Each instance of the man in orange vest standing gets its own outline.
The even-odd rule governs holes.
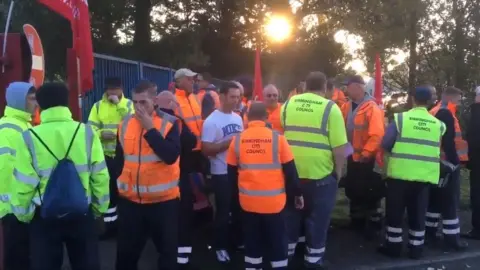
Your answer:
[[[426,216],[426,240],[435,245],[437,239],[436,235],[440,219],[442,217],[442,230],[444,237],[445,248],[450,250],[461,251],[467,249],[467,243],[460,240],[460,225],[457,211],[459,203],[460,189],[460,170],[458,167],[450,176],[447,182],[437,187],[432,188],[430,194],[429,206]],[[447,87],[443,94],[440,102],[430,110],[430,113],[443,122],[446,126],[446,130],[445,134],[442,138],[442,147],[441,158],[456,166],[468,162],[468,147],[466,141],[463,140],[462,133],[459,122],[456,116],[457,105],[460,101],[462,97],[462,93],[460,89],[453,87]]]
[[[279,98],[279,92],[276,86],[272,84],[268,84],[263,90],[263,95],[264,101],[263,101],[266,106],[268,115],[267,116],[267,123],[269,127],[273,129],[282,134],[283,134],[283,129],[281,125],[280,118],[280,111],[282,104],[278,102]],[[244,119],[244,126],[248,126],[248,114],[244,114],[243,121]],[[250,103],[248,107],[250,107]]]
[[[240,204],[243,211],[242,216],[242,223],[245,248],[245,269],[263,269],[263,257],[269,258],[271,269],[287,269],[288,263],[288,253],[286,223],[286,219],[283,211],[287,202],[287,193],[294,201],[297,209],[303,209],[303,199],[299,185],[298,175],[290,147],[284,136],[266,126],[267,109],[264,103],[253,103],[248,113],[249,122],[247,129],[233,139],[227,152],[228,175],[231,180],[238,185]]]
[[[117,184],[120,198],[118,202],[118,229],[116,265],[116,270],[129,270],[136,269],[142,251],[149,236],[153,241],[159,254],[158,269],[173,270],[178,269],[177,260],[179,208],[180,191],[179,186],[180,170],[179,166],[180,144],[180,136],[177,118],[154,108],[154,101],[157,92],[154,87],[147,88],[152,83],[141,83],[133,91],[132,99],[135,107],[135,115],[128,116],[119,124],[118,140],[115,159],[121,171]]]
[[[192,250],[192,233],[193,229],[192,225],[193,211],[195,198],[190,180],[191,174],[206,173],[205,165],[207,164],[207,159],[201,154],[201,133],[203,124],[202,115],[201,104],[197,96],[193,93],[195,80],[197,73],[185,68],[181,68],[175,72],[174,76],[176,85],[175,94],[178,104],[175,114],[178,118],[182,119],[185,124],[197,138],[197,143],[189,155],[182,151],[181,162],[182,166],[181,170],[180,183],[181,198],[180,209],[180,219],[178,255],[178,263],[183,267],[188,267]]]
[[[347,97],[346,99],[345,95],[342,90],[335,88],[334,84],[332,79],[331,79],[327,81],[327,98],[328,98],[336,103],[340,108],[347,102]]]
[[[380,206],[380,201],[383,195],[385,185],[379,174],[374,172],[375,160],[376,155],[380,148],[381,141],[384,135],[384,112],[378,106],[370,95],[365,90],[365,83],[362,77],[357,75],[350,78],[346,83],[347,91],[350,101],[342,106],[342,112],[346,125],[348,140],[352,146],[354,151],[353,155],[348,159],[347,166],[347,175],[345,179],[345,192],[350,201],[350,208],[351,228],[365,233],[368,238],[372,237],[381,230],[381,222],[382,214]]]
[[[205,119],[216,109],[220,108],[220,103],[219,96],[216,91],[217,91],[217,87],[211,83],[213,78],[209,73],[205,72],[198,75],[197,78],[199,90],[196,94],[201,105],[202,109],[202,118]]]

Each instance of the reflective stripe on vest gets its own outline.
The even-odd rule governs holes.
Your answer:
[[[22,128],[17,125],[10,123],[3,123],[5,124],[0,124],[0,130],[3,129],[9,128],[19,132],[19,133],[23,132]],[[1,147],[0,150],[0,155],[7,154],[14,156],[16,155],[16,149],[15,149],[8,147]]]
[[[397,117],[397,121],[396,121],[398,133],[397,134],[396,142],[403,143],[417,144],[418,145],[425,146],[440,147],[440,141],[434,141],[422,139],[406,138],[402,137],[403,123],[403,113],[399,113]],[[427,156],[410,154],[396,153],[392,152],[391,155],[392,158],[406,159],[437,163],[440,162],[440,158],[436,158]],[[440,130],[440,134],[443,134],[445,126],[441,125]]]
[[[263,163],[251,164],[253,163],[242,163],[240,157],[240,153],[241,133],[235,137],[235,143],[234,148],[237,158],[238,162],[238,168],[241,170],[269,170],[282,169],[281,163],[279,159],[279,143],[278,134],[276,131],[272,131],[272,163],[267,164]],[[253,196],[276,196],[281,194],[285,192],[285,188],[278,189],[272,190],[249,190],[239,187],[239,192],[246,195]]]
[[[195,115],[188,117],[185,118],[182,110],[179,106],[178,111],[178,113],[181,118],[187,123],[189,122],[201,120],[201,115]],[[194,95],[193,96],[195,100],[199,107],[201,104],[198,99],[197,95],[193,94],[189,94],[191,95],[187,97],[188,102],[190,103],[190,96]],[[194,113],[193,110],[192,113]]]
[[[288,131],[310,133],[327,137],[329,136],[327,128],[328,126],[328,121],[330,113],[332,108],[335,103],[331,101],[328,101],[322,119],[321,126],[318,128],[297,126],[293,125],[287,125],[286,119],[287,113],[287,107],[289,103],[290,99],[284,104],[283,117],[284,129],[285,133]],[[298,146],[310,148],[320,149],[327,150],[331,150],[330,145],[319,143],[308,142],[295,140],[287,140],[291,146]]]
[[[162,161],[158,156],[154,154],[148,155],[140,155],[140,153],[137,157],[137,155],[125,155],[124,158],[126,161],[135,162],[145,163],[146,162],[162,162]],[[133,117],[134,116],[130,115],[125,118],[124,122],[120,131],[120,143],[125,150],[125,136],[129,122]],[[171,120],[168,119],[169,114],[165,114],[163,115],[159,115],[159,116],[164,118],[162,122],[162,124],[159,131],[163,137],[166,137],[166,129],[167,125]],[[162,113],[164,113],[160,111],[157,111],[157,114]]]
[[[361,109],[363,105],[364,105],[371,100],[373,100],[368,96],[366,96],[362,101],[361,103],[357,105],[357,106],[354,111],[353,109],[353,102],[350,102],[350,106],[346,121],[347,133],[348,141],[351,142],[353,141],[354,131],[357,130],[367,130],[369,126],[369,123],[366,118],[363,125],[356,125],[355,123],[355,119],[359,110]],[[365,117],[367,117],[365,113]]]
[[[156,192],[163,192],[169,190],[178,186],[179,182],[179,180],[174,180],[174,181],[164,184],[152,185],[146,186],[142,185],[138,186],[139,185],[133,185],[132,187],[133,191],[142,194]],[[117,181],[117,186],[120,190],[127,191],[128,191],[128,184]]]

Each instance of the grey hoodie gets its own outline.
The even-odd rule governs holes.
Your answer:
[[[6,92],[6,102],[7,106],[12,108],[26,112],[27,112],[26,103],[26,97],[29,91],[32,87],[34,87],[32,84],[24,82],[13,82],[7,87]]]

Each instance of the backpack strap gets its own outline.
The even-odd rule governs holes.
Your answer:
[[[32,128],[31,128],[28,130],[32,132],[32,133],[39,141],[50,154],[58,161],[60,160],[57,157],[46,144]]]
[[[64,159],[68,157],[70,151],[73,144],[75,138],[82,123],[80,122],[79,122],[71,140],[69,146],[65,155]]]

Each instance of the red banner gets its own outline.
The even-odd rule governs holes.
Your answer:
[[[262,80],[261,63],[261,52],[260,48],[257,48],[256,53],[254,76],[253,94],[253,98],[257,100],[262,101],[263,99],[263,84]]]
[[[383,82],[381,66],[381,62],[380,55],[378,54],[376,55],[375,64],[375,82],[374,93],[374,97],[378,105],[383,106],[382,98],[383,94]]]
[[[37,0],[41,3],[70,21],[73,34],[73,47],[77,53],[77,56],[80,60],[80,69],[81,87],[83,93],[93,88],[93,77],[94,61],[90,21],[90,17],[87,0]]]

